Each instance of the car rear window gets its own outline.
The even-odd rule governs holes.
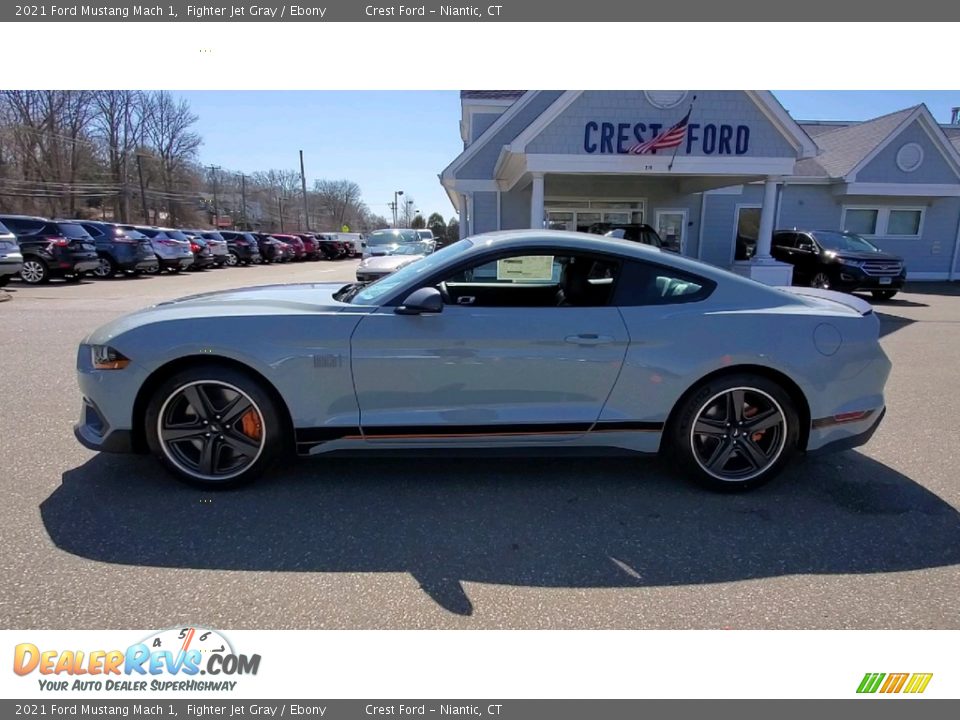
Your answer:
[[[89,233],[80,224],[70,223],[54,223],[53,227],[65,237],[79,239],[86,239],[91,237]]]
[[[166,230],[162,232],[164,232],[167,237],[178,240],[185,241],[189,241],[188,237],[183,233],[177,230]]]

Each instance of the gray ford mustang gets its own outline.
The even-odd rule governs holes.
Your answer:
[[[669,452],[682,473],[713,489],[748,489],[773,478],[796,453],[849,448],[867,442],[884,414],[883,388],[891,367],[878,342],[879,321],[864,300],[823,290],[768,287],[708,265],[628,241],[555,231],[507,231],[459,241],[372,284],[276,285],[198,295],[162,304],[122,317],[93,332],[78,348],[78,375],[84,403],[75,434],[86,447],[102,451],[154,453],[179,478],[207,486],[227,486],[261,475],[280,455],[366,450],[524,450],[553,453],[611,448],[642,453]]]

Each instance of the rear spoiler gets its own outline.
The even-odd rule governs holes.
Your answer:
[[[847,307],[857,311],[860,315],[865,316],[873,313],[873,308],[871,304],[865,300],[851,294],[817,288],[790,286],[777,287],[779,289],[795,295],[830,301]]]

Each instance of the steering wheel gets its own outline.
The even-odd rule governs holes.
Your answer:
[[[441,281],[437,287],[441,295],[441,297],[445,305],[451,305],[453,304],[451,296],[448,289],[445,281]]]

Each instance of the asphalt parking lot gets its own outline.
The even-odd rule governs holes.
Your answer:
[[[31,287],[10,283],[11,301],[0,303],[0,341],[2,345],[0,448],[2,462],[0,626],[4,628],[158,628],[186,622],[228,628],[960,628],[960,434],[954,422],[960,385],[960,285],[924,284],[876,307],[883,321],[883,345],[893,362],[886,419],[870,443],[857,451],[802,461],[771,485],[744,496],[709,495],[675,477],[658,461],[630,459],[322,459],[290,464],[249,488],[212,494],[178,484],[149,457],[96,455],[77,444],[71,431],[80,403],[73,370],[77,343],[86,333],[115,316],[155,302],[200,291],[276,282],[352,280],[356,260],[215,270],[200,273]]]

